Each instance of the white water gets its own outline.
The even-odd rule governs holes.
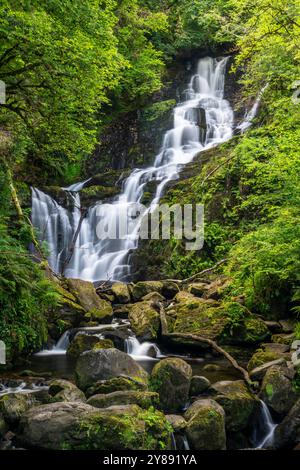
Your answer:
[[[48,390],[49,387],[46,385],[41,385],[33,383],[29,385],[28,386],[26,382],[21,382],[18,386],[14,387],[10,386],[5,386],[4,384],[0,383],[0,397],[8,394],[19,393],[31,393],[42,390]]]
[[[97,213],[100,203],[91,208],[83,220],[72,257],[65,271],[66,277],[79,278],[92,281],[105,280],[126,280],[130,275],[129,253],[138,247],[138,237],[141,220],[128,218],[128,227],[127,236],[121,239],[99,239],[96,234],[96,226],[101,222],[102,227],[118,227],[120,215],[129,210],[132,205],[141,201],[147,183],[151,181],[157,182],[157,187],[149,211],[158,203],[168,182],[178,178],[181,167],[193,160],[196,154],[230,139],[232,135],[234,118],[233,111],[228,101],[224,99],[224,88],[227,59],[204,58],[199,61],[196,73],[192,77],[184,94],[184,100],[174,108],[174,127],[165,133],[161,150],[154,160],[153,166],[145,169],[135,169],[125,182],[123,191],[105,211],[100,219]],[[64,260],[68,259],[68,253],[81,216],[79,192],[88,181],[73,185],[65,190],[73,196],[74,208],[72,214],[55,202],[52,198],[36,188],[32,188],[32,221],[39,233],[39,239],[46,242],[49,250],[49,264],[55,272],[61,272]],[[200,114],[205,114],[207,132],[202,132],[205,122],[199,122]]]
[[[255,447],[257,449],[263,449],[269,447],[271,447],[274,441],[274,435],[277,425],[274,421],[266,404],[261,400],[261,416],[259,424],[260,430],[260,436],[258,439],[254,435]]]
[[[53,348],[49,350],[45,349],[35,354],[35,356],[62,355],[66,354],[67,349],[69,345],[69,342],[70,332],[68,329],[61,337]]]
[[[148,360],[155,359],[162,356],[160,351],[158,347],[155,343],[147,342],[140,343],[136,337],[133,336],[128,338],[125,342],[125,347],[126,353],[132,357],[137,360]]]
[[[240,131],[242,134],[248,130],[253,124],[253,122],[256,117],[257,116],[263,95],[268,86],[268,84],[262,88],[255,101],[252,107],[248,112],[247,110],[245,117],[243,121],[240,125],[238,125],[236,129]]]

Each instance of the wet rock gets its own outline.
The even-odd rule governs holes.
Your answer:
[[[280,415],[283,415],[289,412],[289,411],[295,403],[298,397],[298,395],[294,390],[292,381],[287,377],[285,376],[284,371],[280,366],[274,366],[269,368],[264,377],[261,388],[260,396],[263,401],[267,404],[267,406]]]
[[[62,450],[128,450],[152,450],[164,448],[170,448],[170,435],[169,426],[163,414],[159,412],[143,410],[136,405],[115,406],[104,409],[98,409],[87,404],[76,402],[63,402],[40,406],[30,409],[22,418],[18,438],[26,448]]]
[[[169,414],[171,415],[166,415],[166,418],[167,420],[170,424],[175,432],[180,432],[184,430],[186,428],[187,422],[181,415],[177,415]]]
[[[282,329],[283,333],[289,334],[287,333],[293,333],[295,329],[295,320],[291,319],[285,319],[283,320],[279,320],[279,323]]]
[[[212,364],[214,363],[210,364],[206,364],[203,368],[204,371],[211,372],[217,372],[221,370],[221,369],[220,365],[216,364]]]
[[[121,377],[115,377],[111,379],[107,380],[98,381],[91,387],[87,389],[86,394],[87,397],[98,394],[108,394],[117,391],[131,391],[129,390],[138,391],[142,391],[147,389],[147,385],[145,383],[130,377],[125,377],[119,376]]]
[[[148,409],[152,406],[157,408],[159,404],[159,396],[156,392],[140,391],[134,391],[117,391],[107,394],[100,394],[94,395],[89,399],[87,403],[97,408],[106,408],[111,406],[126,405],[135,404],[141,407],[141,408]]]
[[[291,346],[291,345],[295,339],[295,334],[293,333],[289,334],[279,334],[273,335],[271,339],[273,343],[278,343],[286,345]]]
[[[7,424],[14,426],[13,427],[17,425],[22,415],[30,408],[37,403],[33,396],[29,393],[14,393],[5,395],[0,398],[0,414]]]
[[[267,327],[270,331],[270,332],[274,334],[283,332],[282,331],[282,328],[280,324],[278,322],[274,321],[265,321],[265,323]]]
[[[260,406],[259,400],[250,392],[243,380],[238,380],[236,381],[223,381],[213,384],[211,388],[216,394],[213,399],[221,405],[225,412],[226,420],[226,430],[230,432],[238,432],[244,430],[248,425],[251,419]]]
[[[131,305],[129,304],[120,304],[122,305],[117,304],[119,305],[114,305],[114,313],[115,317],[122,319],[127,319],[130,311]]]
[[[77,359],[82,353],[86,351],[91,350],[95,347],[98,349],[108,349],[114,346],[112,340],[101,340],[96,336],[78,333],[69,345],[67,350],[67,354],[69,357]]]
[[[272,352],[280,354],[282,354],[286,353],[290,351],[290,347],[287,345],[282,344],[278,343],[263,343],[261,346],[262,349],[267,352]]]
[[[164,284],[160,281],[141,281],[133,285],[132,294],[135,301],[139,300],[146,295],[152,292],[155,292],[162,293],[163,285]]]
[[[160,326],[160,318],[159,314],[153,307],[151,302],[147,302],[143,301],[132,305],[130,309],[129,316],[129,320],[131,324],[131,328],[136,335],[138,337],[144,340],[149,340],[157,338]]]
[[[107,380],[124,375],[132,377],[143,382],[147,382],[148,375],[144,369],[127,354],[116,349],[112,348],[113,349],[107,349],[95,351],[89,351],[82,354],[77,361],[75,373],[76,377],[76,382],[80,389],[85,390],[94,385],[94,383],[100,380]]]
[[[179,288],[177,284],[175,282],[169,281],[163,281],[162,291],[161,292],[163,296],[167,299],[171,299],[179,292]]]
[[[222,407],[215,401],[211,399],[203,399],[195,402],[189,407],[184,416],[188,422],[186,428],[186,433],[189,444],[192,450],[224,450],[226,447],[225,420],[225,413]]]
[[[85,402],[86,400],[84,393],[80,390],[72,383],[66,380],[60,379],[55,379],[49,383],[49,388],[48,392],[51,397],[51,402],[73,402],[78,401]]]
[[[210,382],[206,377],[202,376],[193,376],[191,380],[190,388],[189,392],[190,396],[196,396],[200,395],[207,390],[210,386]]]
[[[112,307],[110,303],[102,299],[98,296],[94,287],[92,283],[90,282],[77,279],[68,279],[68,284],[69,288],[72,293],[76,298],[78,302],[84,309],[87,313],[84,317],[94,320],[101,321],[110,317],[113,315],[113,311]]]
[[[161,294],[157,292],[153,292],[146,295],[141,299],[144,301],[159,303],[157,302],[163,302],[166,300],[164,296]]]
[[[275,448],[282,448],[286,447],[291,448],[300,442],[300,399],[298,399],[282,422],[278,425],[275,431]]]
[[[192,373],[191,366],[181,359],[177,358],[166,358],[157,363],[153,369],[151,375],[151,388],[155,391],[159,393],[161,406],[164,410],[171,411],[178,411],[182,409],[188,401],[190,384]]]
[[[131,299],[130,293],[129,292],[128,287],[125,283],[117,282],[119,283],[114,283],[111,287],[112,292],[117,302],[121,304],[125,304],[130,303]]]

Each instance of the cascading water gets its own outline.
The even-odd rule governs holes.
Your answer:
[[[52,349],[48,350],[45,349],[40,351],[41,352],[36,353],[36,356],[58,355],[66,354],[67,349],[69,345],[70,339],[70,332],[68,329],[61,337]]]
[[[144,359],[148,360],[152,358],[156,358],[161,357],[161,353],[158,347],[155,343],[146,342],[140,343],[135,336],[131,336],[125,341],[125,345],[126,353],[130,355],[136,359]]]
[[[70,213],[47,195],[37,189],[32,189],[32,222],[38,230],[40,241],[46,241],[49,252],[49,263],[54,271],[61,272],[63,265],[68,261],[64,272],[67,277],[79,278],[92,281],[105,280],[124,280],[130,276],[129,253],[138,247],[139,230],[142,220],[128,217],[127,236],[116,239],[98,239],[95,228],[100,222],[103,227],[118,227],[120,216],[127,213],[133,203],[139,203],[144,193],[146,184],[153,181],[158,184],[148,211],[152,209],[159,201],[168,182],[178,178],[181,167],[193,160],[196,154],[227,140],[232,137],[234,117],[233,111],[228,101],[224,99],[224,88],[227,58],[220,59],[204,58],[199,61],[197,73],[193,75],[187,89],[184,92],[184,100],[174,108],[174,127],[165,134],[161,151],[156,157],[153,166],[145,169],[135,169],[125,182],[123,192],[108,206],[104,207],[100,218],[97,212],[102,203],[97,204],[89,210],[85,217],[81,221],[80,199],[79,192],[86,182],[73,185],[65,190],[72,194],[75,209]],[[68,254],[80,220],[81,224],[72,257],[68,260]]]
[[[259,422],[254,434],[253,439],[255,449],[263,449],[272,446],[274,439],[274,435],[277,425],[273,420],[273,419],[267,405],[260,399],[261,409],[261,414]]]

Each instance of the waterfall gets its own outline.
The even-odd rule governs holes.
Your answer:
[[[236,127],[236,128],[239,132],[243,134],[245,132],[252,126],[253,122],[256,117],[258,113],[261,101],[263,97],[263,95],[268,86],[268,84],[262,88],[257,97],[252,107],[249,111],[246,112],[243,122]]]
[[[127,236],[118,239],[98,238],[96,234],[96,226],[100,221],[102,227],[119,227],[120,215],[128,213],[133,203],[139,203],[142,199],[146,184],[153,181],[158,184],[148,211],[158,203],[169,181],[177,179],[182,166],[192,161],[196,154],[230,139],[232,135],[234,118],[233,111],[228,101],[224,99],[224,88],[227,58],[215,59],[207,57],[199,61],[196,73],[192,77],[183,95],[183,100],[174,108],[174,127],[164,135],[162,146],[151,167],[144,169],[135,169],[125,182],[123,191],[109,206],[101,205],[101,202],[90,208],[82,221],[74,252],[65,270],[65,276],[93,281],[104,280],[126,280],[130,275],[130,253],[138,247],[139,231],[141,224],[141,218],[133,219],[127,215]],[[63,208],[49,196],[36,188],[32,188],[32,222],[38,230],[40,242],[46,242],[49,253],[49,264],[55,272],[60,272],[64,263],[68,258],[68,253],[81,216],[79,192],[87,182],[86,181],[64,189],[73,195],[74,208],[72,213]],[[99,218],[99,208],[102,214]]]
[[[66,354],[70,341],[70,329],[63,333],[63,334],[56,344],[54,345],[52,349],[47,350],[47,349],[42,350],[35,354],[35,356],[59,355]]]
[[[134,335],[125,340],[125,347],[126,353],[137,359],[147,359],[161,357],[161,353],[157,345],[154,343],[147,342],[141,343],[138,340]]]
[[[253,439],[254,443],[254,447],[257,449],[261,449],[271,447],[273,443],[275,430],[278,425],[274,422],[267,405],[260,399],[261,409],[261,413],[260,420],[258,425],[258,429],[256,429]]]

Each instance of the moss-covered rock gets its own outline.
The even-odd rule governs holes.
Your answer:
[[[275,431],[275,438],[274,440],[275,448],[284,448],[291,449],[295,447],[300,441],[300,400],[299,398],[287,415],[283,420],[277,427]]]
[[[132,305],[129,312],[129,320],[131,324],[131,328],[136,335],[136,336],[145,340],[155,339],[157,338],[160,326],[160,317],[158,312],[152,307],[152,303],[144,301]]]
[[[117,302],[121,304],[126,304],[130,302],[131,298],[130,293],[128,287],[125,283],[117,282],[119,283],[114,283],[111,287],[112,292]]]
[[[133,285],[132,292],[133,297],[136,302],[146,295],[152,292],[157,292],[162,293],[163,287],[163,282],[159,281],[141,281]]]
[[[51,397],[51,402],[71,402],[80,401],[85,402],[86,400],[84,393],[80,390],[72,383],[66,380],[60,379],[55,379],[50,382],[48,392]]]
[[[115,377],[111,379],[99,381],[94,384],[94,385],[87,389],[86,394],[89,397],[93,395],[100,394],[108,394],[117,391],[131,391],[129,390],[138,391],[143,391],[147,389],[147,384],[143,381],[129,377],[119,376],[121,377]]]
[[[170,424],[171,425],[174,432],[181,432],[185,430],[187,423],[183,416],[170,414],[171,415],[166,415],[166,418],[167,420]]]
[[[113,315],[113,311],[112,307],[110,303],[102,299],[98,296],[94,287],[91,282],[85,281],[78,279],[68,279],[68,286],[70,291],[76,298],[78,302],[84,309],[87,313],[84,317],[94,320],[101,321],[110,317]]]
[[[94,385],[94,383],[100,380],[106,380],[125,375],[141,381],[147,383],[148,375],[144,369],[126,353],[113,348],[94,351],[94,350],[85,352],[80,356],[76,364],[75,374],[76,378],[76,382],[80,389],[85,390]]]
[[[279,366],[274,366],[269,368],[265,375],[263,380],[261,389],[260,396],[265,403],[273,410],[277,413],[283,416],[288,413],[299,397],[299,396],[294,390],[292,381],[284,375],[284,369]]]
[[[212,387],[212,389],[216,394],[213,399],[220,404],[225,412],[226,420],[226,430],[230,432],[238,432],[244,430],[249,424],[251,419],[260,407],[260,402],[249,390],[246,385],[241,379],[236,381],[224,381],[215,383]]]
[[[211,399],[205,399],[203,400],[199,400],[193,403],[186,412],[184,416],[188,422],[186,428],[186,433],[191,450],[224,450],[226,447],[225,420],[225,413],[222,407],[215,401]]]
[[[293,333],[289,334],[276,334],[271,337],[272,342],[286,345],[291,346],[291,345],[295,339],[295,334]]]
[[[82,334],[78,333],[75,337],[71,342],[68,347],[67,351],[67,355],[72,358],[76,359],[84,352],[95,348],[102,349],[108,349],[114,346],[112,341],[110,340],[99,339],[97,336]]]
[[[182,409],[188,401],[190,384],[192,374],[192,370],[189,364],[179,358],[166,358],[157,363],[153,369],[151,375],[151,389],[159,393],[161,406],[164,410],[171,411],[178,411]]]
[[[191,380],[190,389],[189,393],[191,397],[200,395],[207,390],[210,386],[210,382],[206,377],[202,376],[193,376]]]
[[[29,410],[22,418],[18,436],[19,440],[27,448],[61,450],[142,450],[170,449],[171,429],[163,414],[152,410],[143,410],[136,405],[127,405],[102,409],[97,409],[87,404],[76,402],[64,402],[35,407]]]
[[[111,186],[93,185],[95,186],[90,186],[82,189],[80,194],[81,198],[81,203],[82,207],[87,208],[98,202],[106,199],[110,199],[114,197],[119,194],[120,190],[117,186]]]
[[[17,425],[22,415],[32,406],[37,403],[33,396],[29,393],[14,393],[5,395],[0,398],[0,414],[7,424],[14,426],[13,427]]]
[[[156,408],[159,406],[159,396],[156,392],[140,391],[134,391],[117,391],[107,394],[100,394],[94,395],[89,399],[87,403],[97,408],[106,408],[111,406],[126,405],[135,404],[141,407],[141,408],[148,409],[152,406]]]
[[[202,295],[206,292],[207,288],[207,283],[203,283],[199,282],[198,283],[194,283],[190,284],[188,288],[188,292],[197,297],[202,297]]]
[[[249,372],[265,364],[276,360],[284,357],[282,353],[279,353],[275,351],[264,351],[260,349],[260,350],[256,351],[248,363],[247,368]]]

